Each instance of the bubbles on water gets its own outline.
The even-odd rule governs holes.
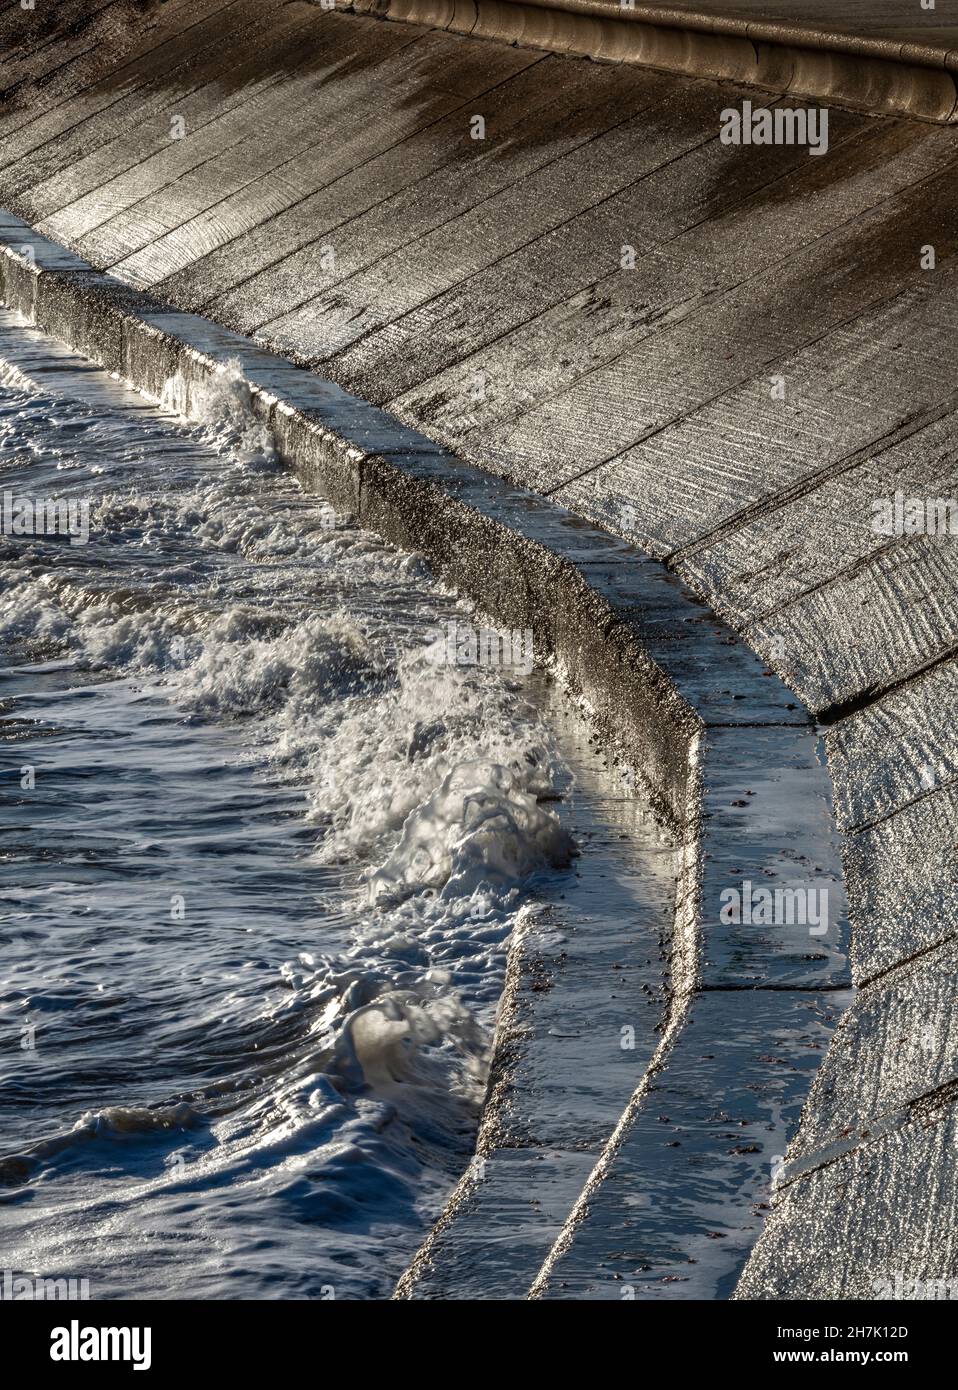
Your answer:
[[[280,715],[286,751],[292,750],[297,732],[306,746],[322,735],[320,729],[309,728],[310,721],[321,720],[330,703],[355,695],[373,694],[384,673],[376,653],[344,612],[311,616],[286,627],[281,617],[253,608],[234,606],[215,620],[203,634],[195,657],[175,685],[175,697],[184,707],[211,716],[262,715],[273,710]]]
[[[483,888],[505,893],[542,866],[567,867],[573,853],[573,844],[553,815],[540,807],[533,795],[523,789],[516,772],[499,764],[478,760],[454,765],[434,792],[405,818],[398,842],[384,863],[369,876],[372,902],[396,901],[424,888],[438,889],[440,898],[466,897]]]
[[[239,359],[232,359],[212,375],[189,379],[180,371],[166,381],[160,399],[161,408],[196,423],[201,440],[206,446],[247,466],[275,465],[278,461],[273,439],[267,425],[256,417],[249,386],[244,379]]]
[[[71,402],[14,377],[0,429],[41,488],[54,470],[94,500],[89,545],[66,556],[45,543],[12,551],[13,579],[0,596],[0,633],[27,660],[29,644],[55,643],[70,660],[64,683],[121,677],[138,698],[171,709],[184,730],[230,728],[234,754],[263,786],[297,793],[302,834],[294,888],[304,915],[300,952],[256,994],[236,989],[246,1008],[229,1073],[176,1098],[158,1089],[154,1105],[132,1105],[124,1095],[73,1120],[84,1098],[71,1092],[50,1147],[9,1157],[0,1177],[19,1183],[79,1145],[99,1179],[123,1166],[170,1192],[201,1184],[207,1206],[221,1186],[231,1213],[250,1182],[251,1211],[275,1200],[337,1232],[362,1232],[380,1202],[384,1226],[422,1229],[424,1192],[435,1207],[470,1154],[510,937],[533,907],[535,878],[568,865],[574,846],[543,798],[555,795],[564,772],[549,733],[516,682],[493,670],[431,663],[425,650],[437,623],[461,611],[432,581],[421,558],[396,553],[307,495],[278,467],[275,449],[235,365],[205,386],[178,376],[167,385],[163,406],[193,421],[177,423],[141,406],[126,416],[98,404]],[[222,1061],[196,1030],[195,1010],[212,1017],[227,1004],[227,982],[203,953],[221,943],[194,930],[187,912],[181,943],[194,958],[195,998],[184,997],[164,1023],[164,1035],[197,1037],[197,1068]],[[128,938],[150,940],[157,971],[183,967],[132,902],[124,925]],[[264,928],[245,903],[242,872],[235,882],[236,917],[249,923],[251,957]],[[118,941],[100,945],[102,967],[120,976],[128,964]],[[131,806],[152,793],[133,762],[123,775]],[[189,822],[188,805],[153,802],[154,815]],[[131,692],[123,745],[136,748],[138,707]],[[149,846],[156,826],[132,823],[130,836]],[[165,1204],[162,1222],[175,1222],[177,1209]]]

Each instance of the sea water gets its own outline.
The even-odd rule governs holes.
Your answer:
[[[0,316],[0,484],[21,524],[2,535],[0,778],[0,1266],[26,1276],[86,1279],[93,1298],[386,1298],[472,1155],[509,940],[544,902],[573,892],[580,873],[571,769],[542,706],[541,685],[499,668],[437,659],[435,633],[472,617],[415,556],[395,551],[298,487],[252,414],[238,375],[225,372],[191,424],[176,416],[177,381],[158,407],[6,314]]]

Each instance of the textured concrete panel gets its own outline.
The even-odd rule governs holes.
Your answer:
[[[400,543],[421,544],[456,584],[490,594],[517,623],[536,613],[610,737],[621,726],[655,786],[660,811],[681,822],[694,776],[688,749],[707,727],[700,889],[710,901],[732,882],[837,881],[835,861],[809,857],[802,836],[831,815],[813,753],[796,780],[792,755],[817,743],[802,703],[824,719],[843,845],[854,978],[867,986],[839,1039],[795,1145],[795,1161],[828,1150],[820,1168],[788,1181],[742,1287],[756,1295],[843,1297],[888,1273],[896,1244],[915,1270],[950,1269],[950,1241],[936,1254],[928,1231],[949,1221],[954,1198],[925,1093],[950,1084],[949,966],[955,919],[955,535],[876,534],[871,506],[896,492],[946,498],[958,492],[954,461],[958,134],[953,127],[854,114],[831,104],[829,153],[720,144],[720,112],[747,99],[776,104],[815,68],[750,26],[786,22],[769,7],[700,5],[679,30],[674,6],[613,22],[603,0],[568,0],[610,55],[656,51],[686,75],[592,63],[410,24],[385,24],[314,5],[172,0],[164,5],[67,1],[56,7],[0,8],[0,33],[8,44],[0,125],[0,200],[126,282],[108,282],[8,220],[9,243],[32,246],[54,273],[35,274],[22,258],[6,280],[13,304],[154,390],[180,360],[166,303],[153,304],[134,332],[137,285],[323,368],[285,409],[293,369],[199,319],[189,323],[195,372],[204,353],[239,356],[287,453]],[[767,1077],[779,1063],[718,1022],[723,1010],[799,1009],[802,997],[844,1002],[846,940],[837,917],[823,937],[712,922],[700,963],[704,984],[721,986],[713,1027]],[[883,4],[861,14],[856,44],[837,43],[816,0],[807,0],[803,51],[820,53],[849,97],[895,98],[861,48],[890,70],[903,55],[953,85],[947,16]],[[727,1294],[754,1233],[755,1155],[717,1156],[706,1124],[694,1149],[743,1217],[724,1257],[695,1255],[685,1236],[722,1248],[694,1201],[670,1229],[651,1208],[658,1275],[625,1262],[659,1296],[687,1296],[687,1255]],[[769,95],[694,77],[692,32],[715,35],[730,66],[748,49],[754,76],[778,72]],[[582,1179],[581,1155],[558,1145],[527,1267],[556,1232],[569,1189]],[[692,1065],[691,1028],[669,1063],[678,1107],[736,1080]],[[543,6],[486,7],[477,35],[517,22],[539,43]],[[620,1214],[613,1183],[578,1235],[601,1243]],[[782,1096],[790,1134],[812,1067],[804,1059]],[[785,791],[802,834],[784,836],[766,809]],[[680,580],[743,635],[757,657],[691,601]],[[586,517],[658,558],[646,561],[587,527]],[[454,26],[456,7],[437,0],[429,25]],[[648,1181],[671,1202],[676,1192],[656,1162]],[[574,1278],[584,1290],[598,1277],[589,1255]],[[641,1196],[644,1156],[621,1191]],[[596,663],[597,647],[617,653],[614,673]],[[545,507],[533,493],[549,492],[568,512]],[[470,138],[475,115],[486,120],[485,140]],[[677,916],[697,900],[686,884]],[[586,1135],[590,1164],[602,1140]]]
[[[958,1133],[958,1115],[949,1095],[915,1115],[911,1123],[881,1136],[785,1187],[735,1295],[740,1298],[787,1300],[792,1299],[883,1300],[899,1298],[935,1299],[953,1297],[958,1284],[958,1187],[954,1157]]]

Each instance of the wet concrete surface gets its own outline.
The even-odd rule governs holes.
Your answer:
[[[850,991],[707,991],[697,998],[665,1071],[654,1080],[603,1181],[590,1196],[587,1214],[542,1275],[536,1295],[552,1299],[637,1300],[730,1298],[766,1216],[787,1145],[834,1026],[851,997]]]
[[[955,180],[958,134],[952,128],[831,109],[831,148],[817,159],[794,147],[726,147],[717,139],[721,110],[757,96],[753,88],[573,59],[293,4],[271,8],[247,34],[248,5],[162,7],[122,5],[0,12],[0,24],[16,46],[0,112],[0,202],[135,287],[252,335],[401,418],[424,478],[446,467],[434,440],[473,466],[554,500],[659,558],[751,645],[775,674],[772,723],[801,724],[801,703],[826,722],[852,922],[851,971],[868,993],[856,1065],[835,1065],[829,1109],[854,1127],[850,1150],[786,1182],[741,1288],[748,1297],[868,1294],[896,1260],[939,1279],[955,1274],[951,1243],[928,1241],[928,1220],[947,1220],[951,1192],[940,1165],[951,1092],[940,1095],[941,1118],[873,1132],[867,1119],[877,1078],[888,1072],[895,1106],[906,1107],[939,1086],[939,1054],[900,1060],[878,1020],[919,1017],[933,960],[954,941],[954,534],[876,536],[872,504],[896,492],[948,498],[954,490]],[[847,980],[838,936],[805,952],[778,941],[772,958],[790,982],[837,997]],[[672,749],[649,733],[639,751],[658,771],[662,805],[679,806],[685,790],[673,753],[685,737],[677,720]],[[727,707],[721,682],[707,690],[693,630],[674,665],[676,682]],[[749,981],[748,947],[716,938],[716,968]],[[47,310],[76,314],[77,298],[54,284],[43,288]],[[96,287],[80,338],[104,339]],[[765,870],[783,847],[760,835],[750,851]],[[821,1127],[809,1111],[795,1153],[817,1146]],[[316,385],[325,409],[350,411],[331,385]],[[403,539],[434,524],[421,507]],[[462,496],[481,497],[480,483],[461,474]],[[839,1223],[838,1253],[829,1251],[828,1221]],[[605,690],[608,719],[625,693]],[[485,140],[472,139],[474,115],[485,118]],[[185,116],[183,139],[170,138],[174,116]],[[948,1005],[948,971],[934,985]],[[917,1190],[924,1161],[935,1180]]]

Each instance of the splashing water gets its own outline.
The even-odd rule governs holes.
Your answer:
[[[391,550],[300,490],[282,469],[234,371],[190,407],[203,417],[191,426],[168,413],[185,402],[183,381],[169,382],[161,411],[4,315],[0,321],[0,450],[3,488],[34,498],[88,498],[91,536],[82,547],[52,536],[1,536],[0,636],[9,664],[4,678],[3,945],[0,1016],[21,1047],[3,1057],[0,1109],[8,1264],[90,1277],[94,1297],[384,1297],[470,1156],[508,943],[546,886],[568,878],[574,844],[548,804],[569,781],[551,734],[521,686],[492,670],[437,665],[425,652],[437,622],[464,611],[433,582],[420,559]]]

